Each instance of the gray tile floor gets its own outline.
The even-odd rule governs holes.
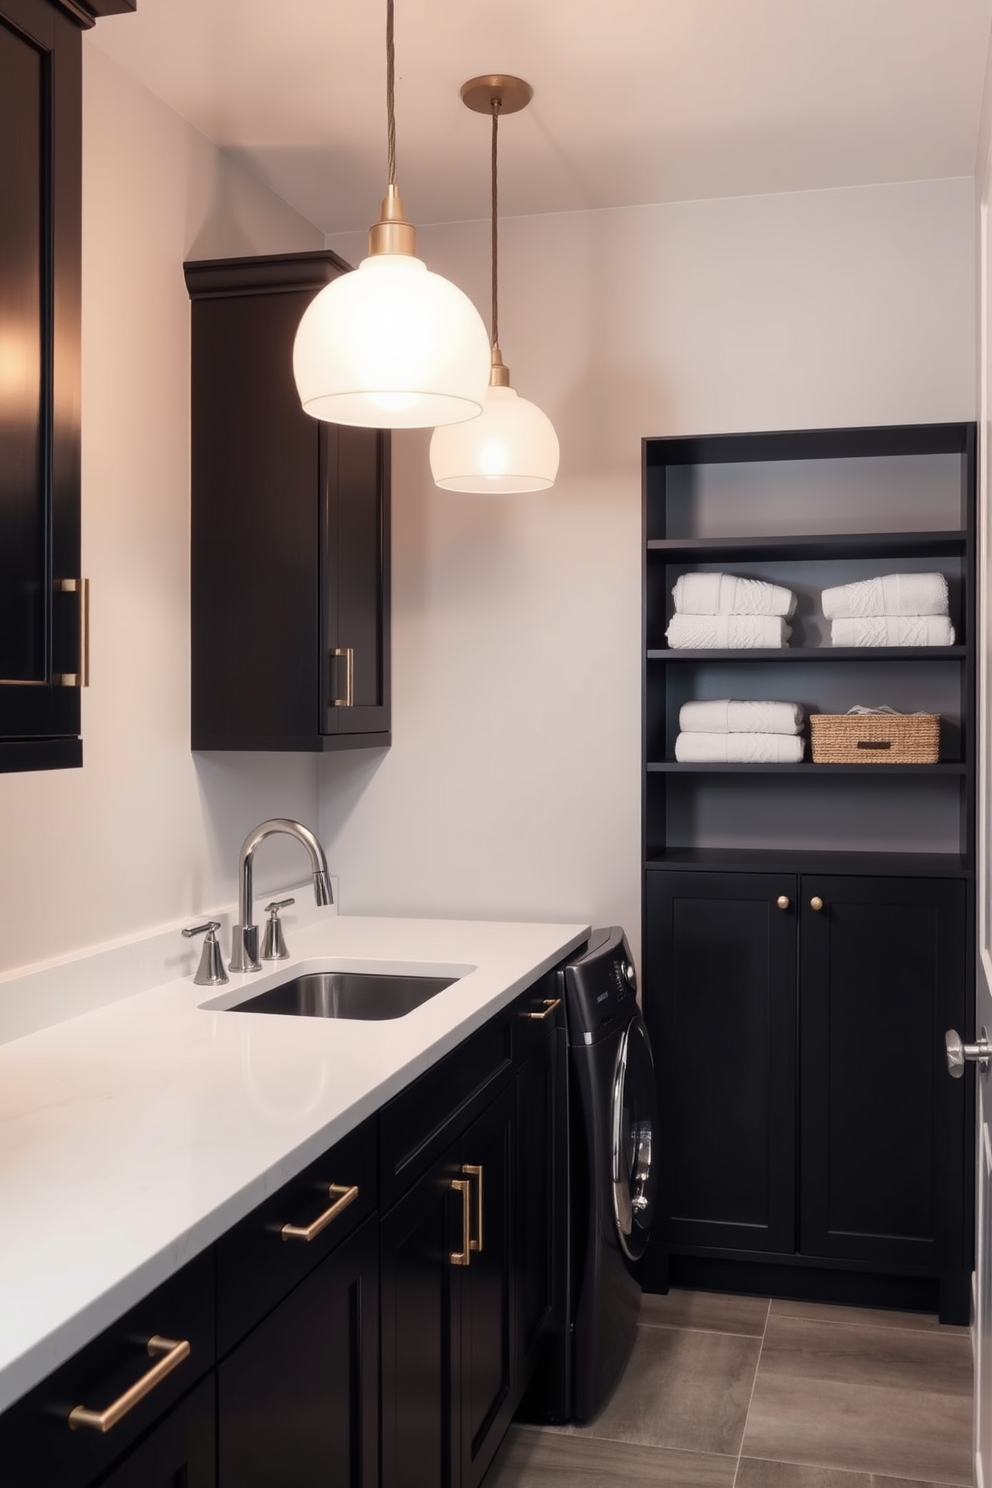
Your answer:
[[[941,1327],[933,1317],[691,1292],[671,1292],[667,1297],[645,1296],[633,1353],[621,1382],[596,1419],[583,1427],[513,1427],[485,1481],[484,1488],[649,1488],[964,1488],[972,1488],[972,1355],[969,1329]]]

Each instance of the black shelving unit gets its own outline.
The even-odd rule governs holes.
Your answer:
[[[643,442],[644,536],[644,1001],[658,1061],[665,1192],[646,1270],[649,1289],[684,1284],[939,1310],[946,1321],[966,1321],[971,1267],[970,1133],[964,1088],[943,1072],[942,1029],[967,1023],[973,946],[975,830],[976,429],[971,423],[648,439]],[[941,758],[935,765],[835,765],[799,764],[679,763],[673,758],[679,711],[685,701],[723,697],[797,701],[811,711],[844,712],[856,704],[941,713]],[[884,573],[933,570],[947,576],[956,644],[943,647],[832,648],[818,598],[822,588]],[[691,571],[732,573],[785,585],[799,596],[790,646],[773,650],[674,650],[665,643],[676,578]],[[859,1008],[868,1027],[902,1028],[907,1042],[903,1066],[891,1079],[867,1068],[849,1030]],[[696,1062],[704,1030],[720,1035],[730,1059]],[[916,1110],[928,1112],[900,1145],[898,1104]]]

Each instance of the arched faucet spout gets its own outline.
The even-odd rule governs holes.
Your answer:
[[[332,904],[333,898],[326,859],[321,843],[308,828],[291,819],[273,818],[262,822],[248,834],[240,850],[238,870],[239,880],[239,922],[234,928],[230,969],[237,972],[257,971],[262,968],[258,958],[258,927],[253,922],[253,871],[254,855],[259,845],[269,836],[280,833],[296,838],[306,849],[310,857],[315,901],[320,907]]]

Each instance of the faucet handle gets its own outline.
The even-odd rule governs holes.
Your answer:
[[[220,922],[210,921],[191,927],[184,928],[182,932],[184,937],[189,938],[205,932],[206,936],[202,950],[200,962],[193,980],[195,985],[204,986],[224,985],[229,979],[224,966],[216,933],[220,926]]]
[[[295,904],[295,898],[288,898],[283,900],[270,902],[266,907],[266,912],[270,915],[265,927],[261,957],[266,960],[286,959],[289,955],[279,915],[280,910]]]

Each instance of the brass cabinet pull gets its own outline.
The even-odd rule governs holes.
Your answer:
[[[471,1208],[470,1195],[471,1183],[466,1179],[452,1179],[450,1185],[451,1189],[461,1193],[462,1207],[462,1250],[451,1252],[449,1257],[451,1265],[468,1266],[470,1262],[472,1245],[471,1234]]]
[[[74,593],[79,594],[79,652],[76,673],[55,674],[53,680],[56,685],[73,688],[87,688],[90,684],[90,667],[89,663],[90,647],[90,586],[88,578],[64,579],[55,581],[56,592],[67,594]]]
[[[483,1165],[471,1165],[465,1164],[462,1169],[463,1173],[477,1180],[476,1205],[476,1236],[470,1239],[469,1249],[479,1253],[483,1252],[483,1214],[484,1208],[483,1185]]]
[[[823,910],[824,906],[824,902],[822,898],[818,896],[813,896],[810,900],[810,908],[813,910],[818,912]]]
[[[105,1410],[98,1412],[78,1405],[69,1413],[68,1422],[70,1429],[88,1428],[105,1434],[122,1419],[190,1354],[192,1345],[186,1340],[177,1341],[154,1335],[146,1343],[149,1356],[163,1355],[148,1371]]]
[[[542,1011],[525,1011],[520,1014],[524,1018],[541,1021],[547,1019],[561,1004],[561,998],[557,997],[544,1000]]]
[[[327,1190],[329,1197],[334,1197],[334,1203],[308,1226],[296,1226],[288,1223],[281,1226],[280,1234],[284,1240],[301,1240],[305,1242],[311,1242],[346,1208],[359,1196],[359,1189],[357,1185],[349,1186],[330,1184]]]
[[[776,900],[776,906],[779,910],[786,911],[790,906],[790,900],[788,896],[784,895],[779,895]]]
[[[331,699],[332,706],[341,707],[352,707],[354,696],[354,648],[348,647],[346,648],[334,648],[329,652],[332,658],[344,658],[346,663],[345,697],[341,698],[336,696]]]

